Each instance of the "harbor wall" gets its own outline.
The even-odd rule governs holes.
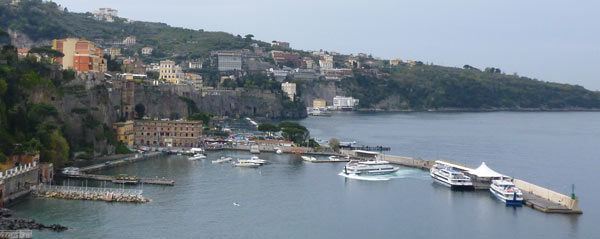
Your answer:
[[[552,202],[562,205],[572,210],[577,211],[581,211],[578,206],[578,199],[572,199],[571,197],[542,187],[519,179],[513,179],[513,183],[514,183],[516,187],[523,191],[528,192]]]
[[[2,180],[2,184],[0,188],[2,192],[1,199],[4,206],[9,205],[16,201],[17,199],[30,193],[31,187],[37,185],[39,173],[39,166],[35,163],[31,163],[24,166],[20,166],[0,173],[0,177]]]

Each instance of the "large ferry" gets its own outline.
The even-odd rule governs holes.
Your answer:
[[[511,182],[507,180],[493,180],[490,186],[490,192],[498,199],[503,202],[508,206],[522,206],[523,202],[523,195],[521,191]]]
[[[454,190],[470,190],[474,189],[471,178],[467,176],[463,173],[453,169],[454,168],[444,165],[440,164],[436,164],[431,167],[430,171],[430,175],[434,180],[436,182],[449,187]]]
[[[359,175],[381,175],[394,173],[398,171],[399,167],[392,166],[386,161],[352,161],[345,165],[343,173],[347,175],[352,175],[350,174]]]

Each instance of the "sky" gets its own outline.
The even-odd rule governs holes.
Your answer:
[[[349,54],[366,53],[386,59],[418,60],[439,65],[461,67],[466,64],[479,68],[496,67],[509,74],[515,73],[540,80],[581,85],[592,90],[600,90],[600,0],[507,0],[503,1],[481,0],[312,0],[293,1],[289,0],[231,0],[225,1],[203,0],[172,0],[166,1],[144,0],[104,0],[100,1],[54,0],[74,12],[91,12],[101,7],[116,8],[119,12],[119,16],[135,20],[161,22],[174,26],[211,31],[221,31],[239,35],[253,34],[256,39],[268,42],[274,40],[291,42],[292,48],[306,50],[326,50]]]

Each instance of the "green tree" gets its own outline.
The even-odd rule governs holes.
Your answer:
[[[329,141],[329,145],[335,152],[339,152],[340,145],[340,141],[336,138],[331,138]]]
[[[277,126],[270,123],[261,123],[258,127],[258,129],[259,131],[267,133],[268,135],[272,137],[273,136],[272,134],[276,132],[280,131],[280,130]]]
[[[278,125],[278,128],[280,128],[282,132],[282,136],[287,140],[292,141],[298,144],[304,144],[309,138],[309,134],[310,134],[307,128],[295,122],[285,121]]]
[[[54,130],[51,134],[47,136],[43,143],[43,147],[41,151],[41,155],[40,156],[42,161],[47,162],[53,163],[55,166],[59,167],[63,165],[67,162],[69,155],[69,145],[67,141],[61,134],[58,130]]]

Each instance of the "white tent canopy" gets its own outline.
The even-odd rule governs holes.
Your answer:
[[[482,163],[477,169],[469,170],[468,173],[474,175],[475,175],[480,178],[496,178],[505,177],[505,175],[499,173],[489,168],[485,163],[486,162],[482,162]]]

